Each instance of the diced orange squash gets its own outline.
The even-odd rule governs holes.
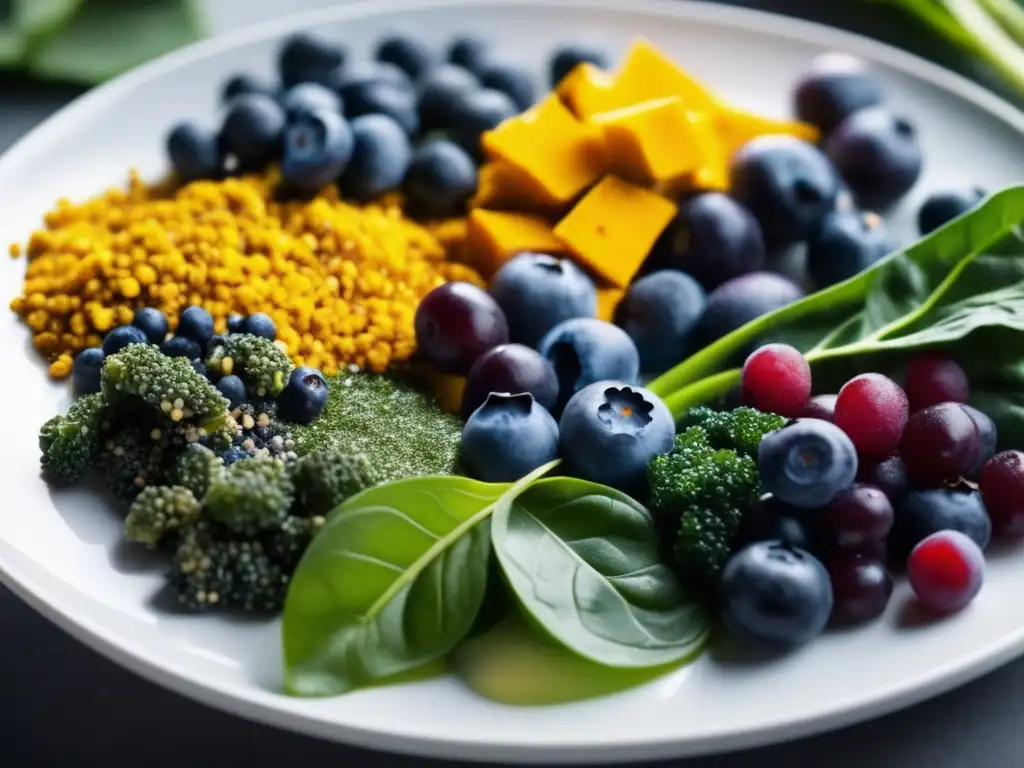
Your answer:
[[[608,175],[589,191],[555,227],[554,235],[568,246],[581,264],[614,287],[626,288],[647,257],[656,240],[678,211],[676,205],[664,197],[641,187],[629,183],[613,175]]]
[[[717,132],[713,115],[706,113],[701,114],[691,113],[691,137],[697,148],[696,152],[701,158],[701,162],[690,179],[692,189],[703,191],[727,191],[729,184],[729,159],[731,155],[727,153]]]
[[[431,366],[425,366],[422,372],[429,390],[434,393],[438,406],[447,413],[460,413],[461,405],[466,381],[465,377],[440,372]]]
[[[589,62],[582,62],[572,69],[556,86],[555,91],[561,100],[578,119],[586,121],[593,115],[610,108],[614,80],[611,74]]]
[[[815,144],[820,140],[820,133],[815,127],[798,121],[780,120],[769,118],[731,106],[721,105],[712,113],[715,130],[720,137],[727,160],[747,142],[759,136],[770,134],[787,134]]]
[[[477,191],[470,202],[470,207],[507,210],[542,211],[559,208],[562,204],[553,198],[531,177],[519,168],[504,160],[493,160],[484,164],[479,170]]]
[[[605,142],[605,152],[613,172],[630,181],[641,184],[673,184],[696,171],[704,162],[702,139],[696,136],[694,124],[702,119],[701,114],[688,111],[680,97],[676,96],[644,102],[628,107],[595,115],[590,122],[602,128]]]
[[[568,252],[565,244],[553,234],[551,227],[545,219],[531,214],[500,212],[476,208],[469,214],[467,242],[469,261],[488,277],[498,270],[508,259],[521,252],[528,251],[555,254]]]
[[[650,42],[641,38],[631,44],[616,74],[609,93],[602,96],[604,111],[625,107],[654,99],[679,96],[689,110],[706,111],[713,110],[717,103],[712,93],[673,62]]]
[[[560,203],[568,203],[603,174],[606,167],[600,130],[577,120],[555,93],[551,95],[518,116],[504,121],[482,137],[483,147],[490,157],[508,162],[536,182],[548,197]]]
[[[616,308],[626,292],[619,288],[599,288],[597,292],[597,318],[609,322],[613,322]]]

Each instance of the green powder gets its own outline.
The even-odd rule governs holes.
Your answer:
[[[385,481],[415,476],[449,474],[457,473],[462,423],[457,416],[443,411],[431,396],[411,386],[396,376],[361,373],[344,373],[328,380],[330,392],[328,402],[320,417],[311,424],[292,428],[300,455],[322,445],[337,445],[345,449],[366,454],[373,466],[380,470]]]

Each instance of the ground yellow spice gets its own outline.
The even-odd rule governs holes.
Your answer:
[[[127,189],[114,189],[78,205],[62,199],[45,218],[45,228],[34,232],[25,247],[10,246],[11,256],[29,259],[21,295],[10,304],[32,331],[34,347],[51,362],[50,374],[58,379],[69,375],[75,352],[100,343],[102,334],[117,325],[130,322],[135,308],[153,305],[168,314],[173,330],[180,310],[199,303],[214,315],[217,331],[224,332],[228,314],[266,312],[275,320],[279,337],[296,363],[320,368],[328,376],[351,364],[377,373],[412,356],[415,344],[413,317],[420,299],[433,288],[451,279],[483,284],[478,273],[458,261],[466,233],[463,220],[420,225],[403,217],[400,200],[394,197],[361,207],[341,201],[332,186],[310,201],[277,202],[278,172],[274,169],[262,175],[193,183],[176,189],[163,185],[148,186],[133,173]]]

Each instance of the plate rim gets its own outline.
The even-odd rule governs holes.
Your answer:
[[[281,708],[279,694],[242,684],[210,681],[163,663],[127,638],[102,626],[70,600],[52,594],[12,558],[0,551],[0,582],[40,614],[92,650],[149,681],[185,697],[268,726],[365,748],[443,758],[533,763],[606,762],[711,754],[782,742],[835,729],[889,713],[951,690],[1024,654],[1024,626],[996,642],[931,671],[928,678],[913,685],[895,685],[887,696],[866,696],[822,716],[784,723],[771,723],[739,733],[720,731],[684,740],[671,738],[576,742],[529,742],[469,737],[458,739],[411,735],[393,727],[356,726],[326,717]],[[817,23],[765,11],[690,0],[632,0],[626,9],[616,0],[357,0],[330,8],[292,14],[201,41],[155,59],[81,95],[33,128],[0,156],[0,176],[65,123],[104,106],[104,102],[184,65],[243,45],[354,18],[396,15],[407,10],[500,7],[587,9],[689,19],[850,52],[912,76],[977,107],[1024,135],[1024,112],[985,87],[939,65],[870,38]]]

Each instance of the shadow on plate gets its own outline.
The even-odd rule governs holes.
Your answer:
[[[123,523],[121,517],[117,514],[114,500],[98,478],[90,475],[80,483],[70,488],[59,488],[48,485],[48,492],[54,507],[74,534],[85,544],[109,546],[119,539]],[[40,475],[39,482],[46,483],[45,479]]]
[[[717,629],[709,644],[708,655],[715,663],[724,667],[735,668],[760,667],[785,660],[790,655],[786,652],[758,646],[748,643],[721,629]]]

